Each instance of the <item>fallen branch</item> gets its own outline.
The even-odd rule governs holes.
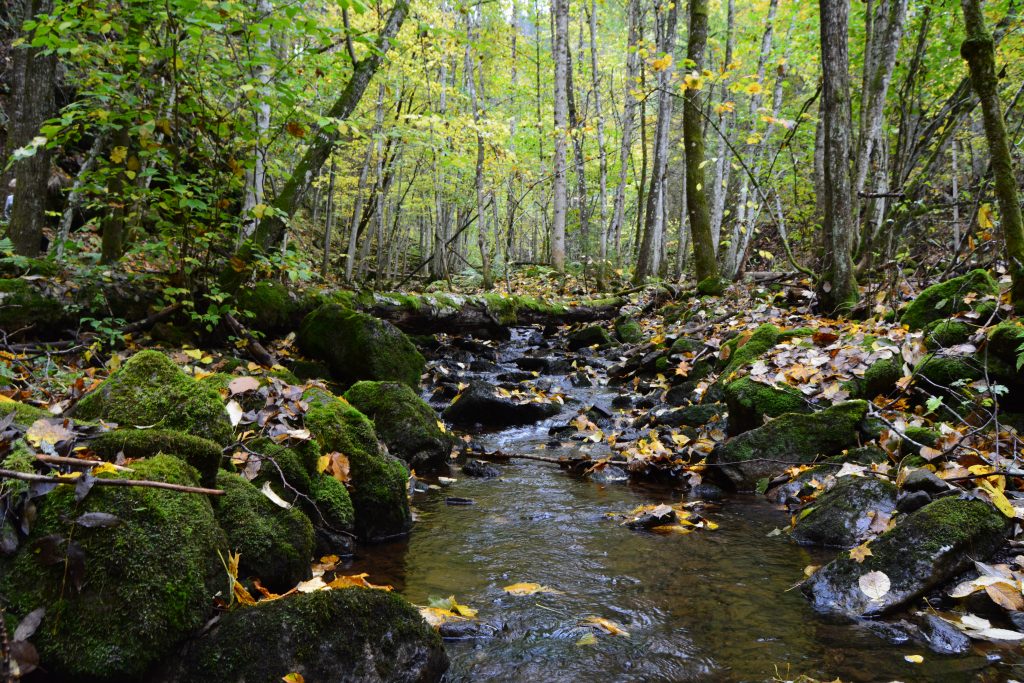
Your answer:
[[[93,485],[102,486],[121,486],[155,488],[187,493],[218,496],[224,494],[223,490],[188,486],[156,481],[119,479],[96,479]],[[69,485],[73,486],[77,484],[78,478],[73,478],[41,475],[4,469],[0,469],[0,479],[11,479],[35,483],[48,483]]]
[[[106,461],[96,460],[87,460],[83,459],[58,456],[51,456],[40,454],[35,454],[35,458],[40,461],[49,464],[61,465],[73,467],[94,467],[102,464]],[[134,470],[130,468],[111,463],[107,463],[116,470],[129,472]]]
[[[273,366],[278,362],[269,352],[234,316],[229,313],[225,315],[225,321],[232,333],[247,342],[247,349],[254,359],[262,365],[269,367]]]

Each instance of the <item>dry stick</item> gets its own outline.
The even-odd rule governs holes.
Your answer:
[[[89,460],[58,456],[52,456],[40,454],[35,454],[35,458],[40,461],[49,464],[64,465],[74,467],[92,467],[106,464],[118,471],[124,471],[129,472],[134,470],[130,468],[99,460]]]
[[[225,315],[225,321],[233,334],[247,341],[247,349],[257,362],[265,366],[270,367],[274,366],[277,361],[257,339],[232,315],[229,313]]]
[[[156,488],[185,493],[201,494],[219,496],[224,494],[223,490],[187,486],[157,481],[116,479],[96,479],[93,485],[104,486],[122,486]],[[47,476],[4,469],[0,469],[0,479],[11,479],[35,483],[49,483],[69,485],[77,485],[78,478],[71,479],[64,477]]]

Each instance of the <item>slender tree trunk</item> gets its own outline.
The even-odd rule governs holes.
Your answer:
[[[482,268],[482,288],[486,290],[493,288],[493,283],[487,242],[486,217],[483,180],[485,153],[480,107],[478,99],[472,46],[474,40],[473,25],[473,10],[467,16],[467,43],[465,51],[465,63],[466,79],[470,92],[470,102],[473,109],[473,119],[476,132],[476,147],[475,186],[477,218],[477,243],[480,253]],[[477,68],[480,72],[480,80],[483,84],[483,71],[481,59],[476,57]]]
[[[851,256],[855,226],[853,212],[850,161],[851,148],[850,131],[851,127],[848,40],[849,0],[820,0],[821,41],[823,84],[823,107],[825,155],[825,242],[824,267],[817,287],[819,306],[829,313],[847,313],[857,303],[858,295]]]
[[[261,87],[255,113],[255,142],[253,146],[254,166],[245,172],[246,190],[242,210],[243,219],[238,238],[238,244],[251,237],[256,228],[257,220],[249,218],[253,208],[264,203],[266,171],[265,157],[266,153],[265,140],[270,128],[270,120],[269,87],[272,75],[268,64],[260,63],[256,68]],[[274,13],[271,0],[258,0],[257,9],[263,19]],[[269,52],[273,47],[270,38],[261,31],[260,40],[263,49]]]
[[[116,169],[112,169],[107,186],[107,212],[102,221],[101,250],[101,263],[106,264],[116,263],[123,253],[126,228],[127,198],[124,194],[125,182],[125,166],[130,155],[127,152],[130,141],[129,130],[126,123],[113,136],[112,142],[114,149],[123,148],[122,160]]]
[[[687,205],[693,246],[695,273],[698,283],[712,290],[718,289],[718,266],[712,236],[704,170],[704,143],[698,91],[688,89],[684,94],[684,134],[687,171],[686,184]],[[703,67],[703,63],[708,31],[708,0],[690,0],[689,36],[688,41],[688,58],[694,65],[694,69],[699,73]]]
[[[554,87],[554,112],[555,142],[553,192],[553,220],[551,232],[551,263],[558,272],[565,272],[565,240],[567,207],[566,176],[566,149],[568,132],[567,109],[568,66],[568,42],[569,38],[568,19],[568,0],[553,0],[555,80]]]
[[[323,254],[321,266],[321,277],[327,278],[330,266],[331,243],[335,213],[334,200],[334,191],[336,171],[335,162],[332,156],[329,176],[325,228],[323,247]]]
[[[621,136],[618,179],[615,192],[611,222],[608,227],[608,234],[615,237],[616,262],[621,256],[621,235],[625,217],[625,199],[629,166],[631,157],[635,114],[637,100],[634,95],[635,83],[639,70],[639,61],[636,48],[640,35],[640,15],[639,0],[628,0],[628,36],[626,56],[626,77],[623,109],[620,124]]]
[[[968,63],[972,85],[980,101],[995,183],[995,191],[1000,213],[1000,225],[1004,236],[1007,266],[1011,277],[1011,296],[1015,309],[1019,312],[1024,311],[1024,229],[1009,143],[999,97],[998,78],[996,74],[994,40],[985,23],[980,0],[961,0],[965,22],[966,38],[961,46],[961,54]]]
[[[597,37],[597,13],[596,0],[592,0],[588,9],[592,87],[594,99],[594,115],[596,120],[599,163],[599,255],[596,274],[597,289],[602,290],[606,287],[606,277],[608,241],[609,233],[607,219],[607,156],[605,146],[605,124],[601,106],[600,77],[598,66]]]
[[[717,254],[720,245],[722,224],[724,219],[725,205],[731,167],[731,152],[728,147],[727,142],[736,115],[730,112],[725,112],[719,117],[718,150],[714,171],[714,180],[711,186],[712,205],[711,210],[711,224],[712,240]],[[735,0],[728,0],[727,7],[726,47],[722,72],[728,70],[733,60],[734,42]],[[727,99],[729,92],[723,87],[722,101]]]

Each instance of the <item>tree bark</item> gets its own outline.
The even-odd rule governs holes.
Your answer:
[[[555,81],[554,86],[554,125],[555,129],[553,195],[553,217],[550,248],[552,265],[558,272],[565,272],[565,241],[567,202],[566,173],[566,149],[568,132],[567,110],[568,66],[568,0],[553,0]]]

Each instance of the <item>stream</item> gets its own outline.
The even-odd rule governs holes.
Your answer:
[[[454,594],[458,602],[479,610],[480,634],[445,643],[452,662],[447,681],[785,681],[804,675],[825,680],[862,681],[1007,681],[1008,666],[992,664],[998,654],[1013,657],[1006,648],[959,657],[937,656],[915,642],[894,646],[865,626],[830,622],[813,611],[795,586],[807,565],[827,563],[834,552],[799,547],[771,531],[788,526],[788,515],[759,496],[732,496],[703,513],[720,527],[684,535],[664,535],[628,529],[607,516],[644,504],[679,501],[678,491],[621,482],[599,484],[542,462],[513,461],[497,479],[472,479],[453,467],[454,483],[413,496],[418,521],[408,540],[363,549],[351,569],[369,572],[371,582],[391,584],[415,605]],[[510,453],[541,453],[552,458],[567,454],[575,445],[551,445],[550,426],[572,419],[574,408],[568,405],[559,417],[533,425],[474,435],[474,445]],[[618,392],[598,382],[596,388],[565,387],[566,394],[587,403],[608,403]],[[622,625],[630,637],[614,636],[580,624],[588,616],[604,617]],[[499,371],[526,348],[528,335],[520,333],[498,354]],[[507,594],[502,587],[519,582],[535,582],[560,592],[518,596]],[[471,498],[473,505],[449,506],[447,497]],[[905,655],[923,654],[923,664],[908,663]],[[597,636],[593,644],[577,644],[589,632]]]

